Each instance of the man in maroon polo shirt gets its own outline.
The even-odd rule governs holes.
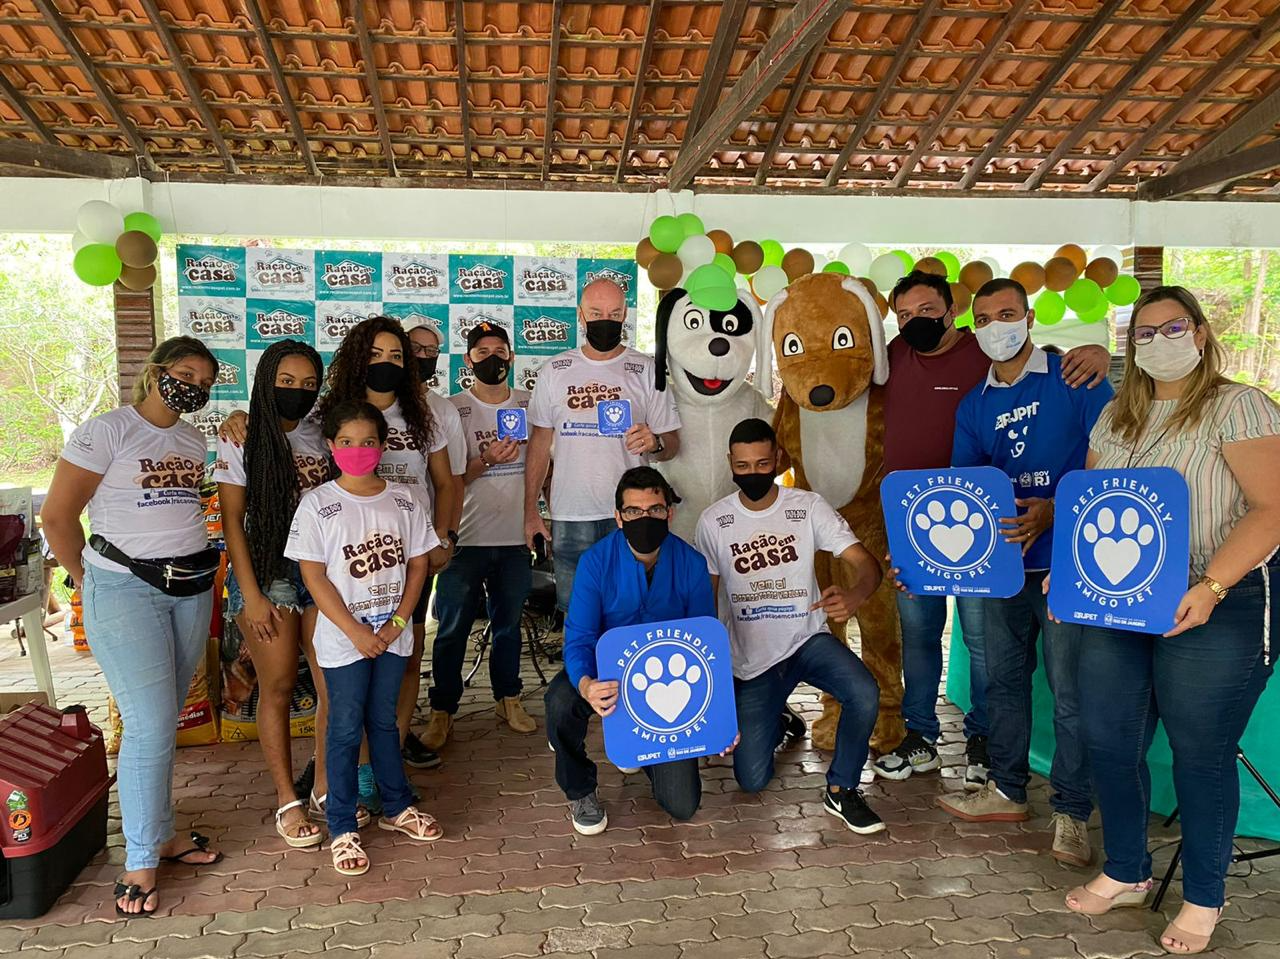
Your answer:
[[[950,287],[944,277],[913,270],[898,282],[890,297],[901,331],[888,345],[890,375],[886,384],[884,457],[886,471],[945,468],[950,465],[956,411],[962,398],[986,378],[991,362],[970,331],[955,327],[956,312]],[[936,705],[942,670],[942,639],[947,613],[945,596],[914,596],[899,591],[898,598],[902,633],[904,692],[902,711],[908,734],[896,749],[876,759],[873,769],[878,776],[898,781],[941,766],[935,744],[940,734]],[[968,790],[979,790],[987,779],[986,665],[982,599],[957,597],[956,610],[970,659],[971,707],[964,720],[967,760],[964,784]],[[1111,358],[1106,347],[1091,345],[1076,347],[1063,358],[1062,374],[1069,386],[1091,388],[1105,379]]]

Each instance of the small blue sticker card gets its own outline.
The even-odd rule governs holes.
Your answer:
[[[618,399],[601,402],[597,406],[599,433],[605,436],[620,436],[625,434],[632,426],[631,402],[626,399]]]
[[[520,407],[499,409],[497,416],[497,440],[513,439],[519,441],[528,441],[528,432],[526,411]]]
[[[1055,494],[1055,526],[1048,605],[1053,614],[1064,621],[1159,635],[1172,629],[1178,604],[1189,587],[1189,551],[1190,497],[1185,478],[1173,468],[1155,468],[1078,470],[1062,476]]]
[[[1017,594],[1026,581],[1020,547],[1003,539],[998,519],[1017,515],[1011,479],[996,467],[980,467],[893,471],[881,483],[881,497],[893,567],[900,568],[899,580],[912,595],[945,595],[1005,598]]]
[[[602,635],[596,649],[598,679],[620,683],[615,710],[602,720],[606,754],[617,767],[632,768],[720,753],[731,745],[738,732],[729,636],[723,624],[710,616],[613,628]]]

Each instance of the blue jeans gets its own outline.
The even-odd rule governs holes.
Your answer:
[[[582,554],[598,541],[618,528],[613,517],[599,520],[575,521],[551,520],[553,570],[555,578],[557,606],[562,612],[567,612],[577,565]]]
[[[128,572],[108,571],[86,563],[82,590],[86,635],[122,717],[124,728],[118,759],[117,778],[126,847],[126,871],[156,868],[162,847],[174,836],[172,785],[178,717],[196,669],[208,646],[213,599],[212,590],[190,597],[171,597]]]
[[[765,788],[774,775],[774,752],[783,737],[782,712],[789,695],[803,681],[834,697],[842,707],[836,738],[835,752],[827,774],[828,785],[856,790],[868,753],[868,743],[879,709],[879,688],[873,676],[855,653],[833,635],[823,632],[814,635],[791,656],[750,680],[734,682],[740,741],[734,753],[734,774],[741,789],[755,793]]]
[[[907,728],[933,744],[940,737],[940,725],[937,715],[937,700],[942,674],[943,633],[946,623],[947,599],[943,596],[916,596],[898,592],[897,597],[902,632],[904,693],[902,712]],[[984,644],[984,599],[972,597],[956,597],[956,610],[961,626],[963,640],[969,655],[971,707],[964,720],[965,739],[988,734],[985,649]]]
[[[1273,650],[1280,621],[1280,600],[1273,566],[1269,611],[1265,604],[1261,572],[1254,570],[1233,588],[1204,625],[1171,638],[1107,629],[1086,628],[1079,668],[1089,679],[1080,692],[1084,731],[1103,824],[1106,875],[1120,882],[1137,883],[1153,875],[1147,837],[1151,784],[1146,758],[1157,720],[1162,720],[1172,749],[1174,783],[1182,825],[1184,901],[1213,909],[1222,905],[1240,799],[1236,748],[1273,669],[1263,661],[1263,615],[1270,615]]]
[[[284,575],[272,581],[263,593],[274,606],[300,613],[306,608],[315,605],[314,601],[302,580],[298,563],[294,561],[286,561]],[[227,615],[232,618],[239,616],[245,609],[243,593],[233,568],[229,568],[225,582],[227,593]]]
[[[341,667],[323,667],[329,702],[325,745],[328,776],[327,822],[331,836],[357,831],[358,770],[361,741],[367,737],[370,761],[386,818],[395,818],[413,802],[412,791],[404,772],[401,756],[401,742],[396,723],[396,706],[408,659],[387,652],[373,658],[365,658]]]
[[[1021,592],[1007,599],[984,599],[985,612],[985,647],[988,681],[987,700],[990,729],[988,745],[991,778],[1009,799],[1025,803],[1030,779],[1029,754],[1032,726],[1032,679],[1037,663],[1037,637],[1042,635],[1046,677],[1054,699],[1055,751],[1051,769],[1052,809],[1086,822],[1093,808],[1086,752],[1080,722],[1078,667],[1083,635],[1081,626],[1049,621],[1042,585],[1047,572],[1028,572]]]
[[[430,699],[432,709],[456,714],[463,690],[462,669],[469,635],[487,597],[487,614],[492,634],[489,656],[490,683],[495,700],[519,695],[521,691],[520,666],[522,641],[521,614],[531,586],[532,575],[530,551],[523,544],[499,547],[459,546],[451,563],[437,578],[436,612],[438,628],[433,648]]]

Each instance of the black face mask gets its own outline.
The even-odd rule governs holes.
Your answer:
[[[600,352],[607,352],[615,348],[621,343],[622,337],[623,325],[622,321],[604,320],[586,322],[586,337],[590,346]]]
[[[181,414],[195,412],[206,406],[210,399],[210,392],[199,385],[186,382],[177,378],[166,372],[162,372],[157,382],[157,388],[162,400],[171,411]]]
[[[438,365],[439,356],[433,356],[431,357],[420,357],[416,358],[419,378],[421,382],[426,383],[436,376]]]
[[[404,381],[405,373],[404,367],[390,362],[377,362],[369,365],[366,374],[366,385],[370,390],[380,393],[395,393]]]
[[[281,417],[287,420],[298,421],[305,417],[312,409],[318,396],[318,390],[275,386],[273,389],[276,408]]]
[[[900,328],[900,333],[911,348],[918,352],[929,353],[937,348],[946,331],[946,324],[944,319],[940,317],[915,316]]]
[[[636,553],[644,555],[652,553],[660,548],[669,533],[668,520],[645,516],[637,519],[623,522],[622,528],[628,544]]]
[[[490,355],[473,365],[473,370],[476,377],[480,382],[491,386],[504,382],[507,378],[510,368],[510,364],[508,360],[496,355]]]
[[[746,497],[753,502],[757,502],[766,497],[774,485],[774,475],[767,473],[753,473],[741,474],[733,473],[732,479]]]

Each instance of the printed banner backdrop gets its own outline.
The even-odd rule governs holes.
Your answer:
[[[600,680],[620,683],[616,709],[602,720],[606,754],[616,766],[631,768],[707,755],[715,755],[729,747],[737,733],[736,710],[728,633],[723,624],[709,616],[614,628],[601,637],[597,646],[597,674]]]
[[[1074,471],[1061,478],[1055,497],[1055,533],[1052,557],[1049,608],[1064,621],[1161,635],[1172,628],[1177,607],[1189,584],[1189,492],[1184,476],[1169,467]]]
[[[626,290],[628,310],[623,342],[636,342],[637,265],[634,261],[476,254],[350,252],[194,245],[177,246],[177,284],[181,332],[201,338],[217,356],[222,368],[208,408],[189,418],[213,441],[217,426],[230,410],[247,407],[255,366],[263,350],[279,339],[300,339],[315,346],[327,364],[346,332],[367,317],[379,313],[407,321],[427,320],[442,332],[441,361],[432,388],[445,395],[461,392],[473,383],[473,373],[464,360],[466,332],[481,321],[502,326],[511,336],[514,353],[513,386],[531,390],[539,367],[547,357],[576,346],[582,337],[576,308],[582,288],[599,277],[613,280]]]
[[[1022,588],[1025,577],[1020,548],[1000,536],[999,518],[1017,515],[1012,484],[1005,472],[990,466],[933,470],[905,470],[889,473],[882,483],[881,496],[893,566],[900,568],[899,581],[914,595],[1010,597]]]

